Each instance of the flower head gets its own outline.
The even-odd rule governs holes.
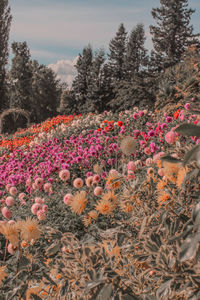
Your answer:
[[[104,215],[109,214],[111,214],[115,208],[115,206],[112,202],[108,200],[103,200],[103,199],[99,201],[96,206],[96,210],[100,213]]]
[[[21,231],[21,239],[26,241],[29,242],[33,239],[33,240],[37,240],[40,236],[41,235],[41,231],[37,220],[35,219],[31,219],[29,216],[25,221],[21,221],[20,227]]]
[[[86,193],[85,191],[81,191],[77,193],[76,193],[69,205],[70,205],[70,207],[71,211],[78,214],[79,216],[85,208],[86,206],[87,201],[86,197]]]
[[[132,138],[134,137],[129,136],[125,137],[121,142],[121,145],[120,146],[121,150],[124,154],[129,155],[135,152],[136,150],[136,145],[137,147],[136,141]]]

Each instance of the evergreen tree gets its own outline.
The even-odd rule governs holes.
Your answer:
[[[112,70],[112,76],[113,82],[115,82],[121,80],[125,78],[125,61],[126,47],[126,43],[127,33],[123,24],[124,23],[121,23],[115,37],[110,41],[109,48],[110,54],[108,55],[109,57],[109,63],[110,67]]]
[[[12,18],[11,15],[10,11],[10,7],[8,7],[8,0],[1,0],[0,3],[0,110],[3,109],[6,101],[5,96],[6,98],[6,88],[5,84],[6,72],[6,66],[8,62],[8,43],[10,27]]]
[[[16,107],[24,109],[30,111],[31,109],[32,89],[31,91],[32,79],[32,69],[30,56],[30,52],[26,42],[13,42],[11,47],[13,52],[14,56],[12,60],[12,64],[10,74],[10,80],[11,84],[10,91],[10,107]]]
[[[91,46],[89,45],[83,49],[82,54],[79,54],[79,57],[76,65],[77,73],[78,73],[74,80],[72,84],[71,94],[75,101],[74,106],[78,112],[76,113],[80,112],[83,108],[86,101],[87,92],[89,83],[90,76],[90,72],[92,64],[93,55]]]
[[[74,101],[71,95],[69,90],[63,90],[60,98],[60,104],[57,110],[61,115],[66,114],[64,115],[69,115],[73,113],[74,111],[74,105],[73,107]]]
[[[165,69],[170,66],[172,66],[179,62],[180,62],[182,54],[184,53],[188,46],[193,45],[200,45],[200,43],[197,37],[200,34],[193,34],[193,26],[189,25],[191,16],[195,12],[192,8],[188,9],[188,0],[160,0],[161,8],[152,8],[152,15],[156,22],[157,22],[157,26],[150,26],[150,33],[153,35],[152,40],[154,49],[151,55],[152,59],[152,64],[157,71],[161,71]]]
[[[89,83],[88,87],[87,92],[86,106],[88,111],[94,112],[98,112],[102,111],[102,105],[103,107],[102,99],[103,101],[104,92],[102,84],[103,75],[102,71],[102,67],[105,61],[105,55],[104,50],[100,49],[99,53],[96,53],[91,66]]]
[[[41,64],[41,66],[35,59],[32,64],[32,98],[31,105],[32,117],[34,122],[41,122],[49,118],[51,118],[57,114],[57,110],[59,106],[59,101],[61,94],[62,89],[59,80],[56,79],[56,75],[53,70]]]
[[[126,76],[129,80],[132,76],[137,75],[143,71],[144,71],[145,66],[146,68],[148,64],[148,60],[147,51],[144,46],[145,40],[145,35],[144,26],[143,24],[139,24],[131,31],[127,44],[127,50],[125,60],[126,72]]]

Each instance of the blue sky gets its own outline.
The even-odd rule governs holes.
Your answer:
[[[31,51],[32,58],[37,60],[41,63],[51,66],[59,75],[62,80],[70,82],[75,74],[74,64],[79,53],[81,53],[84,46],[91,44],[94,50],[104,47],[105,51],[108,51],[109,42],[115,35],[120,23],[123,22],[126,29],[129,33],[138,23],[143,23],[145,27],[146,37],[146,48],[150,50],[152,48],[151,37],[149,33],[149,25],[154,23],[151,13],[152,7],[160,7],[160,0],[10,0],[11,12],[13,18],[11,26],[10,39],[10,44],[14,41],[26,41]],[[194,27],[194,32],[199,31],[200,9],[200,0],[189,0],[189,7],[196,9],[195,13],[192,17],[191,23]]]

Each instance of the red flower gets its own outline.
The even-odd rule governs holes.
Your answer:
[[[174,114],[173,116],[175,120],[176,119],[180,116],[179,115],[180,109],[178,109]]]
[[[122,121],[118,121],[117,124],[120,128],[123,124],[123,122]]]
[[[103,128],[98,128],[97,131],[101,131],[102,129]]]

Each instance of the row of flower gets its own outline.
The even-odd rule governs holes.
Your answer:
[[[84,118],[79,117],[73,120],[60,117],[38,127],[37,137],[32,140],[27,149],[19,148],[5,154],[1,157],[0,174],[1,201],[2,224],[14,229],[15,221],[18,217],[17,212],[20,206],[27,210],[27,215],[35,215],[39,221],[44,221],[48,215],[50,201],[58,197],[63,206],[63,214],[66,208],[79,216],[86,210],[83,220],[84,225],[87,226],[100,215],[112,214],[117,205],[117,192],[121,188],[123,180],[130,184],[137,178],[137,171],[145,170],[147,176],[153,178],[156,166],[157,178],[164,179],[169,178],[174,179],[170,172],[165,170],[159,163],[159,159],[167,150],[169,145],[185,143],[183,138],[173,130],[184,120],[189,123],[198,124],[199,120],[197,115],[190,113],[190,106],[188,102],[183,109],[175,112],[173,116],[164,115],[158,123],[153,113],[146,110],[142,111],[135,107],[132,111],[126,111],[118,115],[111,112],[105,112],[100,115],[89,114]],[[127,213],[132,211],[133,207],[129,200],[121,204],[122,209]],[[179,187],[186,170],[172,168],[175,173],[179,174]],[[17,246],[11,243],[12,239],[8,238],[10,242],[7,250],[13,254]],[[196,144],[200,141],[192,136],[192,143]],[[160,198],[159,203],[165,202],[167,199]],[[5,227],[2,231],[6,234]],[[120,165],[124,166],[121,170]]]

